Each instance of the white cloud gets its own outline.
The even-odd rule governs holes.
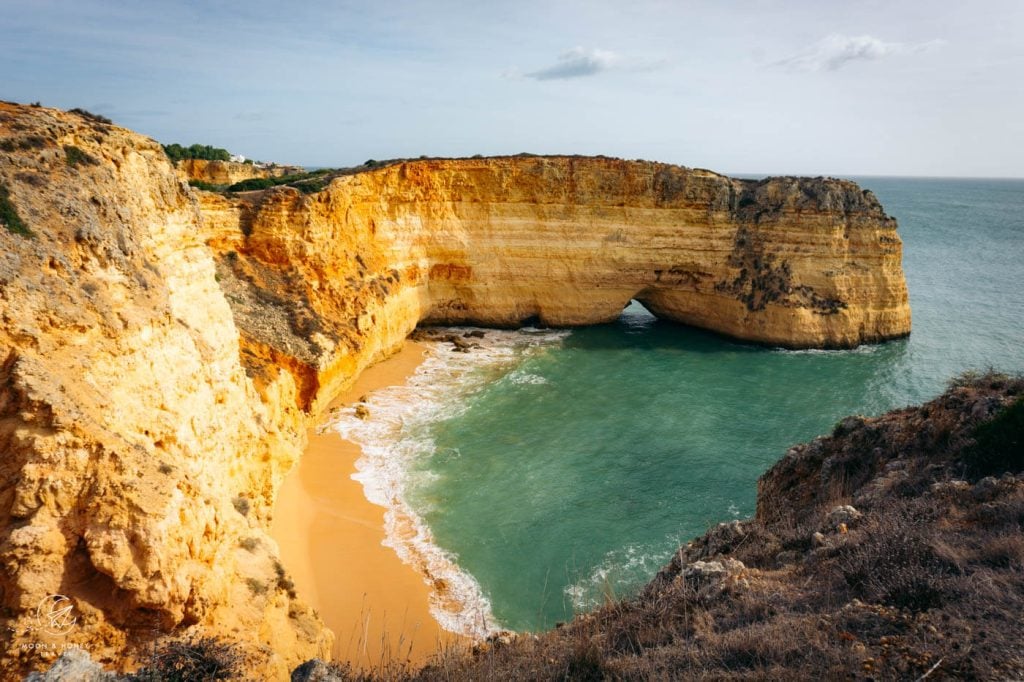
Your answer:
[[[587,77],[611,71],[638,73],[655,71],[666,67],[670,63],[665,59],[653,59],[628,57],[612,51],[578,46],[562,53],[555,63],[544,68],[524,73],[518,68],[509,69],[501,73],[503,77],[512,79],[527,78],[538,80],[560,80]]]
[[[578,46],[561,54],[555,63],[542,69],[526,73],[526,77],[538,80],[570,79],[595,75],[614,68],[622,62],[621,57],[614,52],[600,49],[588,49]]]
[[[805,50],[790,57],[777,61],[774,65],[797,71],[835,71],[854,61],[873,61],[896,55],[913,54],[941,46],[945,41],[937,40],[913,44],[884,41],[869,35],[851,36],[832,34],[819,41]]]

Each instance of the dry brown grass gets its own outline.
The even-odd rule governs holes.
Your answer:
[[[236,646],[226,641],[208,637],[200,638],[169,640],[154,649],[148,664],[135,673],[123,678],[131,682],[207,682],[237,679],[242,675],[246,665],[246,658]]]

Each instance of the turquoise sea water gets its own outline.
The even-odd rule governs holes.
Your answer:
[[[625,596],[651,578],[680,544],[716,523],[754,513],[757,477],[792,445],[829,431],[840,417],[854,413],[872,415],[934,397],[954,375],[971,368],[1024,371],[1024,181],[860,178],[899,222],[913,315],[911,338],[847,351],[783,351],[735,343],[702,331],[656,320],[634,305],[616,323],[564,333],[488,332],[487,350],[457,358],[440,345],[416,395],[392,395],[392,402],[407,401],[374,465],[365,467],[367,481],[391,466],[392,484],[386,497],[401,498],[421,527],[420,539],[454,562],[468,586],[459,596],[471,608],[461,617],[517,630],[548,628],[609,596]]]

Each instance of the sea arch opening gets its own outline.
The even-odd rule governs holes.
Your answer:
[[[635,298],[630,298],[622,309],[618,321],[629,324],[651,324],[659,318],[652,312],[640,301]]]

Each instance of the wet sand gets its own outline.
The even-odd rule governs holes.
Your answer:
[[[391,548],[384,546],[384,509],[367,501],[361,484],[351,478],[361,452],[359,446],[330,431],[320,435],[310,432],[309,444],[297,467],[285,478],[276,503],[271,534],[280,546],[282,561],[289,571],[301,597],[312,605],[336,635],[333,657],[364,669],[381,669],[383,663],[409,660],[416,664],[425,663],[443,643],[454,643],[458,637],[442,630],[428,610],[429,587],[414,568],[402,562]],[[351,389],[337,399],[332,405],[350,405],[364,394],[385,387],[403,384],[423,360],[423,346],[408,341],[399,353],[365,371]]]

